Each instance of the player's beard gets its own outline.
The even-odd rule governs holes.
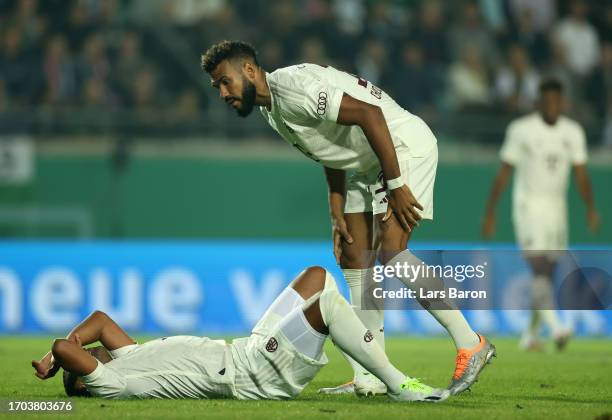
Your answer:
[[[252,111],[255,105],[256,94],[256,90],[254,84],[250,82],[247,78],[243,76],[243,85],[241,101],[241,106],[237,110],[237,114],[241,117],[247,117]]]

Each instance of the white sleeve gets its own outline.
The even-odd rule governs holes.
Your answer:
[[[333,122],[337,122],[337,120],[344,92],[340,89],[330,85],[330,84],[316,81],[315,83],[309,84],[305,97],[305,109],[309,115],[320,120]]]
[[[301,77],[299,81],[293,85],[293,92],[286,92],[287,88],[281,85],[276,86],[277,94],[282,101],[281,108],[281,112],[288,121],[307,126],[314,126],[323,121],[337,122],[338,116],[343,95],[343,90],[323,81],[310,77]]]
[[[109,352],[114,360],[115,359],[116,359],[124,356],[130,353],[139,346],[136,342],[133,344],[124,346],[114,350],[110,350]]]
[[[521,158],[520,135],[520,131],[516,123],[511,123],[507,128],[505,137],[504,142],[500,151],[500,157],[502,161],[510,164],[515,165],[519,162]]]
[[[581,126],[577,124],[571,143],[571,160],[574,165],[581,165],[586,163],[588,158],[587,156],[586,137],[584,130]]]
[[[90,374],[82,376],[81,380],[89,392],[94,396],[105,398],[118,398],[124,390],[126,386],[125,378],[121,376],[113,369],[108,368],[107,366],[99,361],[97,361],[97,367]]]

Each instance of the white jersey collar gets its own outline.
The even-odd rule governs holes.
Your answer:
[[[262,106],[263,109],[271,114],[273,114],[275,109],[275,101],[271,86],[269,79],[270,79],[270,74],[271,73],[267,72],[265,73],[266,81],[269,90],[271,101],[270,108],[269,112],[266,106]]]

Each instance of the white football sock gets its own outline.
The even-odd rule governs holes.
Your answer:
[[[303,304],[305,300],[296,290],[291,287],[286,287],[270,306],[267,310],[282,317],[283,317],[289,313],[295,308]]]
[[[356,315],[361,321],[372,333],[378,343],[384,351],[384,328],[383,330],[384,315],[383,311],[373,310],[362,310],[362,280],[367,270],[363,269],[343,269],[345,279],[349,288],[351,305]],[[370,374],[367,369],[362,366],[348,355],[341,351],[343,355],[352,367],[354,374],[353,381],[359,381],[361,376],[365,376]]]
[[[563,332],[563,328],[560,321],[558,316],[555,310],[538,310],[544,324],[549,328],[550,333],[553,337],[557,337],[559,335]]]
[[[370,331],[362,323],[346,300],[340,295],[335,287],[328,286],[327,281],[325,288],[319,299],[319,304],[322,316],[332,339],[337,346],[382,381],[392,393],[399,392],[400,385],[406,380],[406,376],[391,364],[386,354],[378,344]]]
[[[480,343],[480,339],[476,333],[471,328],[461,311],[457,310],[429,310],[430,314],[446,329],[451,336],[457,349],[472,349]]]
[[[371,331],[374,337],[383,350],[385,350],[384,335],[384,311],[375,309],[366,310],[362,308],[362,282],[368,270],[364,269],[343,269],[344,276],[350,291],[350,302],[353,309],[358,317],[367,329]]]
[[[554,295],[552,281],[548,276],[540,275],[536,275],[533,280],[533,292],[532,305],[539,315],[543,322],[549,329],[552,336],[556,336],[561,333],[563,329],[560,322],[555,309]]]
[[[541,317],[538,310],[532,310],[531,315],[530,323],[525,331],[524,336],[525,340],[530,340],[532,341],[537,339],[538,337],[541,324]]]
[[[465,348],[470,349],[476,346],[480,343],[479,337],[471,328],[461,311],[454,309],[428,309],[429,313],[446,329],[451,336],[457,349]],[[436,280],[430,277],[420,276],[413,282],[398,277],[407,287],[418,291],[419,288],[434,288],[442,287],[443,283],[437,278],[439,284],[432,286],[432,282]],[[394,265],[398,262],[402,264],[406,263],[410,265],[423,265],[423,262],[408,250],[401,252],[388,262],[387,265]],[[449,307],[451,306],[449,301]]]
[[[279,322],[295,308],[301,306],[305,300],[296,290],[289,286],[288,285],[273,302],[257,324],[255,326],[252,331],[253,334],[265,335],[267,331],[271,330]]]

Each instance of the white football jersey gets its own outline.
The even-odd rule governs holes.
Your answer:
[[[212,340],[206,337],[184,336],[173,336],[149,341],[141,345],[131,346],[129,351],[104,365],[100,365],[93,373],[83,378],[88,390],[94,395],[109,398],[163,398],[176,399],[191,398],[195,399],[206,398],[231,398],[235,397],[234,384],[234,365],[230,348],[223,340]]]
[[[414,157],[424,157],[436,144],[435,136],[420,136],[422,123],[420,119],[402,108],[382,90],[365,80],[333,68],[314,64],[301,64],[279,69],[266,75],[271,94],[271,109],[260,107],[262,113],[269,123],[287,142],[295,147],[308,157],[327,167],[345,170],[366,171],[379,163],[377,158],[361,128],[357,126],[345,126],[336,123],[343,94],[345,93],[356,99],[380,107],[387,123],[397,154],[406,153]],[[421,123],[412,129],[411,124],[413,120]]]
[[[587,163],[586,139],[584,131],[580,125],[572,119],[561,116],[554,125],[550,125],[545,122],[539,113],[533,113],[517,119],[508,126],[505,139],[499,155],[503,161],[513,165],[516,171],[513,188],[513,205],[515,214],[521,211],[519,207],[528,205],[528,203],[539,203],[548,207],[560,206],[564,207],[568,189],[568,182],[572,166]]]

